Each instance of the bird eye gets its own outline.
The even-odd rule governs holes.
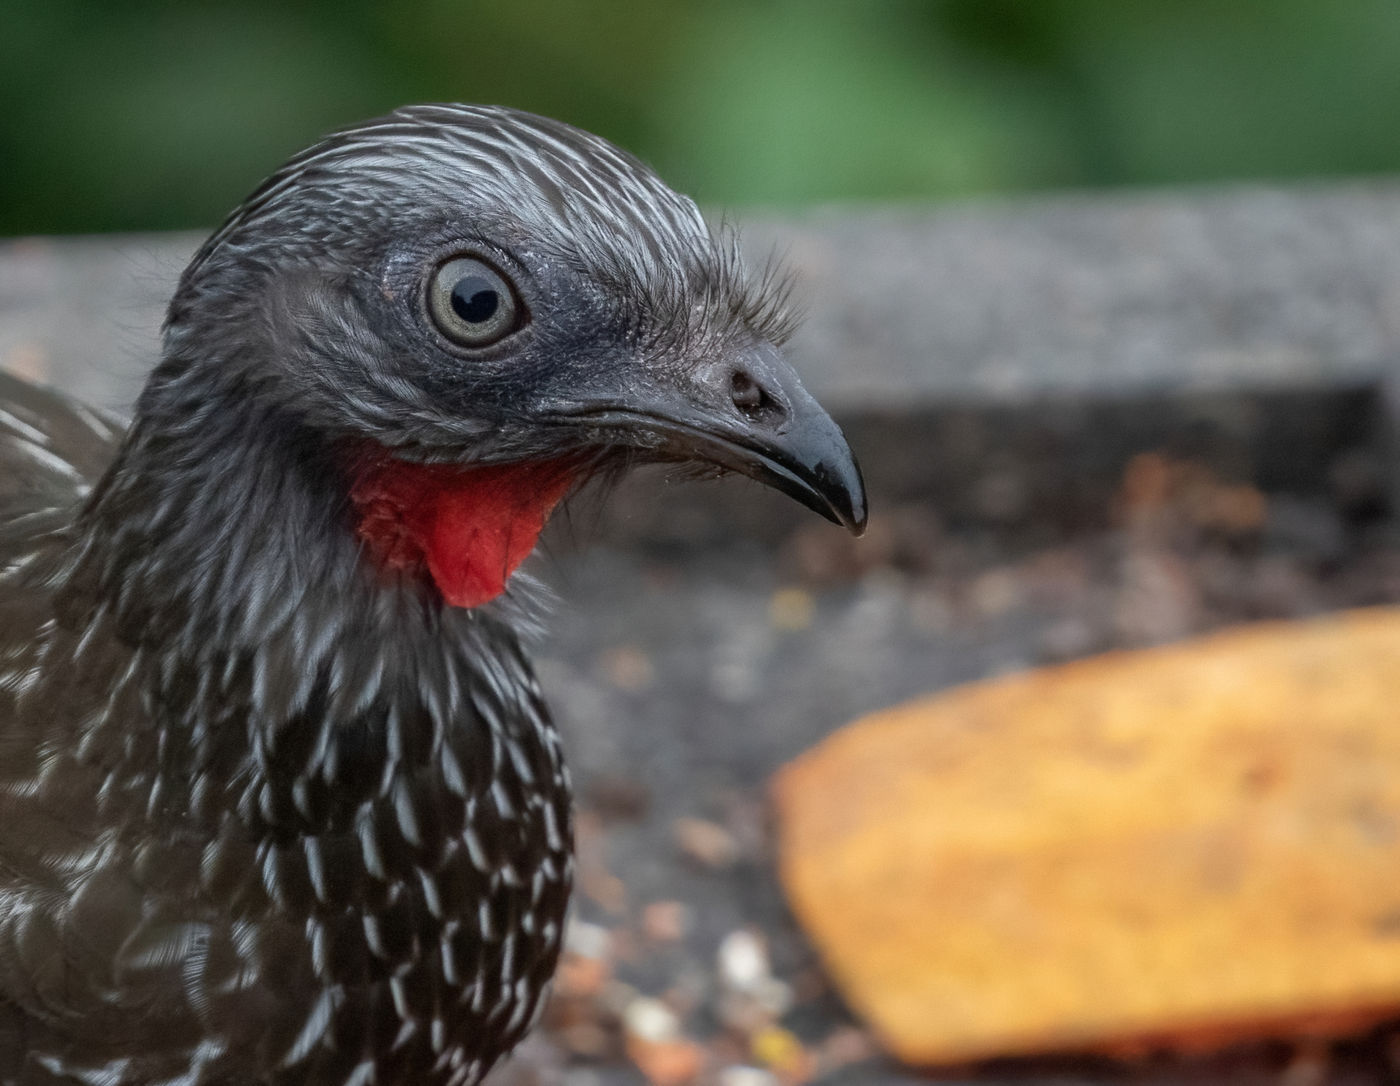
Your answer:
[[[444,262],[434,272],[428,287],[428,309],[437,327],[447,338],[464,347],[478,348],[492,345],[523,326],[524,312],[507,280],[492,267],[480,260],[468,257],[455,257]]]

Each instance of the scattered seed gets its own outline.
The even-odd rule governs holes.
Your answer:
[[[641,923],[642,931],[647,938],[655,942],[672,943],[681,941],[690,927],[691,920],[689,907],[679,901],[658,901],[648,905],[642,910]]]
[[[739,857],[739,847],[732,835],[723,827],[716,823],[696,818],[680,818],[674,823],[673,830],[678,847],[686,858],[710,869],[722,869],[732,866]]]
[[[766,947],[762,939],[751,930],[741,929],[730,933],[721,943],[717,953],[718,970],[721,983],[727,989],[744,992],[752,992],[770,979],[771,971]]]

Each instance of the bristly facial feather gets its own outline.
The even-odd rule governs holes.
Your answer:
[[[668,189],[642,163],[600,139],[545,118],[485,107],[424,105],[342,132],[292,160],[253,194],[203,246],[181,279],[166,322],[166,360],[143,407],[158,410],[160,390],[198,369],[200,385],[238,383],[238,396],[265,396],[324,431],[367,436],[416,458],[490,461],[542,457],[561,436],[524,425],[545,406],[614,381],[619,358],[644,359],[653,370],[677,370],[743,342],[781,342],[789,333],[786,280],[773,266],[750,278],[732,229],[712,234],[691,200]],[[477,250],[514,275],[533,320],[512,348],[509,372],[459,362],[423,333],[420,305],[422,269],[454,250]],[[212,361],[210,342],[241,345],[238,352]]]

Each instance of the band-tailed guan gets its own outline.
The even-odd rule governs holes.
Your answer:
[[[697,462],[758,477],[855,530],[864,522],[863,486],[844,439],[779,355],[784,321],[769,289],[746,278],[734,245],[708,232],[695,207],[622,150],[565,124],[498,107],[411,107],[323,140],[268,179],[201,248],[181,278],[166,320],[161,355],[125,432],[96,412],[8,377],[0,385],[0,1082],[122,1084],[473,1084],[530,1026],[558,956],[571,874],[570,788],[557,737],[520,642],[538,618],[526,577],[513,576],[557,502],[598,473],[639,461]]]

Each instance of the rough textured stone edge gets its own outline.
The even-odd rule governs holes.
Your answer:
[[[791,350],[815,392],[839,412],[912,409],[939,403],[1016,405],[1044,397],[1075,400],[1211,391],[1369,386],[1400,370],[1400,181],[1310,187],[1269,187],[1064,195],[1021,201],[894,207],[821,207],[790,215],[739,214],[745,245],[759,260],[774,250],[788,260],[797,275],[796,297],[807,316]],[[0,241],[0,364],[117,407],[129,402],[152,358],[164,302],[199,234]]]

